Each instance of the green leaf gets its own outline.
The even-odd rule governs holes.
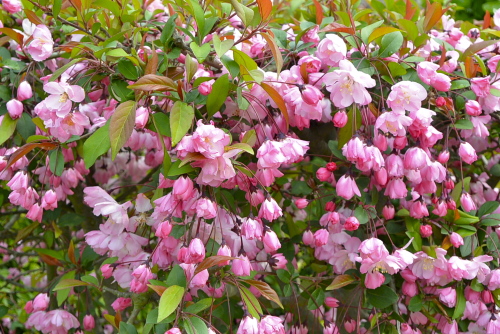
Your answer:
[[[125,81],[115,79],[111,81],[110,89],[109,90],[113,98],[120,102],[123,102],[134,99],[134,92],[129,88],[128,87],[128,83]]]
[[[69,295],[72,286],[77,286],[78,285],[71,285],[71,286],[67,286],[67,287],[58,291],[56,297],[58,306],[61,306],[64,301],[66,300]],[[75,273],[76,272],[73,270],[63,275],[60,282],[63,281],[68,280],[68,284],[70,284],[69,282],[74,281]]]
[[[64,171],[64,157],[61,150],[60,149],[56,149],[49,152],[49,167],[52,173],[53,173],[57,176],[61,176],[63,171]]]
[[[172,177],[170,176],[175,176],[189,173],[195,170],[191,165],[187,164],[183,165],[179,167],[182,162],[181,160],[176,160],[178,161],[173,162],[169,168],[167,176]]]
[[[415,23],[415,22],[405,19],[398,19],[397,22],[401,29],[405,31],[407,35],[407,39],[413,42],[418,35],[418,29]]]
[[[489,201],[485,203],[479,208],[477,215],[479,217],[489,214],[495,211],[500,205],[500,203],[496,201]]]
[[[289,271],[284,269],[278,269],[276,272],[278,277],[283,283],[288,284],[290,283],[291,279],[291,275]]]
[[[407,72],[407,70],[401,65],[397,63],[393,62],[389,62],[388,65],[390,72],[393,77],[402,76],[406,74]]]
[[[92,4],[98,8],[104,8],[109,10],[115,17],[115,19],[119,19],[121,12],[120,7],[117,2],[109,0],[94,0]]]
[[[259,302],[252,292],[251,292],[245,287],[239,284],[238,288],[243,301],[249,313],[255,318],[259,320],[260,320],[260,315],[264,313],[263,312],[261,306]]]
[[[5,306],[0,306],[0,319],[2,318],[8,313],[9,309]]]
[[[484,226],[496,226],[500,225],[500,214],[490,214],[481,220],[481,225]]]
[[[95,161],[102,155],[109,151],[111,146],[110,142],[109,129],[109,121],[104,126],[95,131],[85,142],[83,146],[83,155],[85,166],[87,169],[94,165]]]
[[[162,135],[167,137],[171,137],[170,126],[170,121],[169,116],[161,112],[158,112],[152,115],[152,116],[154,120],[154,125],[150,129]]]
[[[251,24],[254,14],[253,10],[243,5],[237,0],[230,0],[234,8],[237,15],[242,21],[243,25],[246,27],[250,24]]]
[[[355,282],[355,279],[349,275],[338,275],[326,289],[326,291],[339,289],[352,283]]]
[[[378,57],[383,58],[391,56],[401,48],[404,39],[402,34],[400,31],[396,31],[386,35],[382,38],[381,45],[378,53]]]
[[[354,211],[354,215],[358,220],[360,224],[366,224],[369,220],[369,218],[367,210],[360,206],[358,206]]]
[[[384,285],[376,289],[367,289],[366,292],[367,299],[370,304],[376,308],[381,309],[388,307],[398,301],[398,296],[395,291],[393,291],[388,285]]]
[[[137,80],[139,76],[137,69],[133,62],[128,59],[124,58],[118,62],[117,67],[118,70],[126,79],[131,80]]]
[[[325,298],[325,293],[322,288],[317,288],[311,295],[310,299],[308,301],[307,309],[310,310],[315,310],[319,308],[319,307],[323,305]]]
[[[186,278],[183,268],[178,265],[174,265],[167,278],[166,283],[168,286],[172,286],[176,285],[185,288],[187,285]]]
[[[375,29],[381,26],[384,22],[383,20],[376,22],[361,29],[361,37],[362,41],[366,44],[368,44],[368,39],[369,37]]]
[[[419,312],[422,308],[423,304],[421,295],[416,295],[410,299],[410,304],[409,302],[408,309],[412,312]]]
[[[213,299],[211,298],[204,298],[193,304],[187,307],[184,311],[188,313],[195,314],[196,314],[210,307],[213,303]]]
[[[458,129],[473,129],[474,126],[473,125],[471,121],[466,119],[460,119],[455,123],[455,127]]]
[[[120,48],[115,48],[106,52],[106,56],[114,57],[118,58],[123,57],[129,57],[130,55],[124,49]]]
[[[184,320],[184,327],[187,333],[190,334],[208,334],[208,330],[207,326],[204,321],[197,317],[190,317]]]
[[[92,285],[89,283],[74,279],[70,279],[68,278],[66,279],[61,279],[57,285],[53,288],[53,291],[57,291],[66,289],[71,287],[82,286],[87,286]]]
[[[460,286],[456,288],[456,294],[457,300],[456,298],[456,303],[452,317],[452,319],[457,319],[461,318],[465,310],[466,304],[466,300],[464,294],[464,290],[463,286]]]
[[[354,134],[361,126],[361,116],[360,112],[357,108],[355,109],[351,108],[347,114],[348,118],[348,120],[345,126],[339,130],[338,139],[338,148],[340,149],[351,139]],[[356,122],[355,126],[353,126],[354,110],[356,111]]]
[[[3,118],[2,122],[0,126],[0,145],[1,145],[11,137],[15,130],[18,119],[14,120],[11,118],[9,114],[5,114]]]
[[[190,47],[197,59],[199,63],[203,63],[210,52],[210,44],[206,43],[200,46],[194,41],[190,43]]]
[[[214,49],[218,57],[220,58],[226,54],[231,48],[234,44],[234,41],[230,39],[227,39],[223,41],[221,41],[218,35],[214,33],[212,42],[213,42]]]
[[[212,87],[212,90],[208,96],[206,108],[207,108],[207,116],[210,120],[214,114],[218,111],[225,102],[227,98],[229,91],[229,84],[228,73],[219,77],[214,83]]]
[[[330,140],[328,143],[328,146],[329,148],[335,156],[341,160],[345,160],[345,157],[344,157],[337,141]]]
[[[453,80],[451,84],[450,90],[456,90],[465,88],[470,87],[470,82],[467,80]]]
[[[164,26],[160,37],[160,41],[165,45],[172,37],[175,30],[176,25],[175,21],[179,15],[175,14],[171,16],[170,16]]]
[[[185,103],[177,100],[174,104],[170,113],[170,125],[172,137],[172,146],[174,146],[181,140],[191,127],[194,117],[194,111],[193,107]]]
[[[132,325],[121,321],[119,325],[119,334],[136,334],[138,333],[136,328]]]
[[[158,322],[160,322],[166,318],[175,311],[181,302],[184,295],[185,289],[182,287],[174,285],[166,289],[163,293],[160,299],[159,305],[158,316]]]
[[[27,140],[30,136],[35,135],[36,131],[36,125],[34,124],[30,115],[26,113],[22,113],[21,117],[18,119],[16,128],[18,132],[23,138],[23,139]]]
[[[58,79],[62,73],[63,73],[69,68],[75,64],[83,60],[83,58],[77,58],[72,60],[63,66],[57,69],[51,76],[49,80],[49,82],[52,82]]]
[[[500,97],[500,90],[499,90],[495,88],[491,88],[490,90],[490,94],[497,97]]]
[[[135,125],[136,105],[136,101],[126,101],[118,106],[113,114],[110,119],[109,128],[109,136],[112,153],[112,160],[114,160],[119,151],[127,141],[131,135]]]
[[[237,149],[248,153],[252,155],[254,154],[254,152],[251,146],[245,143],[234,143],[236,144],[231,144],[231,145],[226,147],[227,150]]]
[[[52,9],[52,13],[54,18],[57,18],[60,12],[62,5],[62,0],[54,0],[54,1]]]

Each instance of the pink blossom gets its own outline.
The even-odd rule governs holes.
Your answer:
[[[479,97],[486,97],[489,93],[490,95],[490,86],[489,77],[477,77],[471,79],[471,88],[474,93]]]
[[[40,205],[39,203],[34,203],[29,209],[26,215],[26,217],[34,221],[41,222],[42,220],[43,210]]]
[[[213,123],[208,125],[203,124],[202,120],[197,121],[197,128],[192,136],[192,143],[194,151],[200,153],[209,159],[213,159],[219,157],[223,155],[225,146],[229,145],[230,139],[228,135],[222,130],[214,127]]]
[[[329,180],[332,176],[332,172],[327,169],[328,168],[320,167],[316,172],[316,176],[321,182],[325,182]]]
[[[406,111],[416,111],[421,108],[421,104],[423,100],[427,98],[427,93],[424,87],[416,82],[408,81],[402,81],[397,83],[391,87],[391,92],[387,99],[387,105],[395,112],[400,114]]]
[[[83,101],[85,97],[85,93],[82,87],[75,85],[70,85],[64,82],[49,82],[43,86],[44,90],[51,95],[43,101],[44,105],[51,111],[55,112],[58,117],[63,117],[67,115],[71,110],[72,106],[72,102],[79,102]]]
[[[31,41],[28,45],[26,49],[27,53],[36,61],[43,61],[52,55],[54,42],[53,41],[52,36],[47,26],[41,24],[36,26],[31,35],[33,39]],[[14,1],[16,0],[9,0]]]
[[[334,34],[327,34],[324,39],[319,42],[315,56],[320,59],[323,64],[329,66],[338,66],[340,61],[346,58],[347,51],[347,47],[344,41],[338,36]]]
[[[307,207],[309,203],[310,202],[306,199],[302,198],[295,200],[295,202],[294,202],[298,209],[303,209]]]
[[[111,305],[112,307],[116,312],[125,310],[127,308],[131,306],[132,306],[132,300],[129,298],[118,297]]]
[[[275,270],[276,269],[285,269],[288,262],[281,252],[276,254],[272,255],[272,257],[269,261],[269,262]]]
[[[267,315],[269,316],[264,316],[261,320],[259,324],[259,334],[285,334],[285,329],[283,325],[283,321],[280,317],[273,316]]]
[[[450,241],[452,245],[456,248],[457,248],[464,244],[464,240],[463,239],[458,233],[454,232],[452,232],[450,236]]]
[[[331,308],[337,308],[339,306],[339,302],[336,298],[332,297],[326,297],[325,300],[325,305]]]
[[[205,256],[205,247],[202,241],[198,238],[195,238],[191,240],[191,241],[188,248],[188,252],[186,260],[186,263],[190,264],[202,262],[204,260]]]
[[[451,79],[447,75],[440,73],[435,72],[439,69],[439,65],[426,61],[420,62],[417,66],[417,73],[419,77],[425,84],[430,85],[436,89],[440,91],[449,91],[451,84]]]
[[[494,73],[498,73],[498,63],[500,59],[500,55],[495,55],[489,59],[487,65],[491,72]],[[496,13],[498,12],[498,17],[500,20],[500,11],[497,11]]]
[[[257,164],[258,168],[278,168],[287,160],[281,150],[282,144],[281,142],[267,140],[261,145],[257,151],[256,157],[258,158]]]
[[[231,269],[234,274],[238,276],[249,276],[251,272],[251,265],[249,260],[247,256],[242,254],[236,259],[232,260],[232,264]]]
[[[117,224],[122,224],[126,227],[128,227],[129,219],[127,212],[127,209],[132,206],[131,202],[127,202],[121,205],[116,202],[106,191],[99,187],[95,186],[96,187],[88,187],[84,189],[84,200],[86,204],[93,208],[93,213],[97,216],[101,215],[108,216]]]
[[[327,90],[331,92],[330,98],[336,107],[341,108],[345,108],[354,103],[365,105],[370,103],[372,99],[366,88],[374,87],[377,83],[368,74],[358,71],[350,61],[346,60],[341,60],[339,64],[340,69],[328,73],[324,76],[324,80]]]
[[[465,212],[469,212],[477,209],[476,205],[473,200],[469,193],[465,192],[462,192],[462,194],[460,198],[460,201],[461,205]]]
[[[460,144],[459,151],[459,155],[461,159],[465,162],[469,164],[471,164],[477,160],[478,158],[475,149],[467,142],[461,142]]]
[[[276,202],[273,197],[268,197],[261,205],[258,216],[267,220],[272,221],[282,216],[283,215],[282,210]]]
[[[76,328],[80,326],[80,324],[78,320],[75,316],[68,312],[63,310],[53,310],[46,313],[43,320],[42,325],[40,330],[44,333],[59,334],[66,334],[72,328]]]
[[[345,221],[344,228],[349,231],[354,231],[358,229],[360,224],[357,218],[353,216],[350,217],[346,219],[348,220]]]
[[[95,320],[93,316],[89,314],[88,314],[84,316],[83,322],[84,330],[88,331],[92,331],[94,329],[95,325]]]
[[[175,327],[173,328],[172,328],[165,332],[165,334],[182,334],[181,330],[179,328]]]
[[[318,73],[321,68],[322,63],[320,59],[316,57],[310,55],[306,55],[306,56],[301,57],[298,62],[299,66],[303,64],[305,64],[306,71],[309,73]]]
[[[100,269],[102,274],[104,278],[109,278],[111,277],[113,273],[114,267],[109,264],[104,264]]]
[[[29,99],[33,96],[33,92],[31,87],[29,83],[27,81],[23,81],[19,84],[17,92],[17,100],[22,101]]]
[[[395,209],[393,205],[392,204],[388,204],[383,207],[382,212],[383,215],[386,220],[390,220],[394,218],[395,214]]]
[[[468,100],[465,105],[466,109],[466,113],[471,116],[477,116],[481,115],[482,111],[481,105],[476,101],[474,100]]]
[[[390,133],[395,136],[405,136],[406,132],[406,127],[412,124],[412,119],[403,113],[399,113],[391,111],[392,112],[386,112],[381,114],[377,119],[375,124],[375,128],[380,130],[386,133]]]
[[[245,316],[241,321],[237,331],[237,334],[260,334],[259,327],[259,323],[257,319],[252,317],[253,316]]]
[[[264,245],[264,249],[267,253],[274,254],[280,247],[281,249],[281,244],[275,232],[271,230],[267,230],[264,235],[262,239],[262,241]]]
[[[37,295],[33,301],[32,305],[33,309],[34,312],[41,311],[45,311],[49,305],[49,302],[50,300],[47,294],[45,293]]]
[[[241,151],[237,149],[233,149],[225,153],[221,156],[217,157],[213,159],[206,159],[194,162],[192,164],[193,167],[201,167],[201,171],[196,179],[196,182],[201,185],[208,185],[214,187],[220,186],[223,182],[232,178],[236,175],[233,165],[230,159]]]
[[[16,119],[20,118],[23,112],[23,107],[24,109],[22,102],[16,99],[11,99],[11,100],[7,102],[6,106],[9,114],[12,119]]]
[[[347,200],[349,200],[356,195],[360,197],[361,197],[361,194],[357,185],[353,178],[350,176],[343,175],[338,181],[336,187],[337,195]]]
[[[196,213],[198,217],[202,217],[206,219],[211,219],[216,217],[217,215],[217,206],[214,202],[207,198],[203,197],[196,202]]]
[[[341,110],[336,113],[335,114],[332,121],[335,127],[342,128],[347,124],[348,119],[347,115],[345,111]]]
[[[57,208],[57,197],[56,193],[52,190],[48,190],[43,196],[42,199],[42,203],[41,205],[44,210],[53,210]]]
[[[20,0],[3,0],[2,2],[2,6],[4,10],[5,10],[11,14],[14,14],[21,11],[22,9],[22,4]]]

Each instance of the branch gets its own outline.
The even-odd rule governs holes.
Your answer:
[[[4,285],[10,284],[21,288],[27,291],[37,292],[41,292],[45,290],[44,289],[32,287],[29,287],[15,281],[7,278],[1,275],[0,276],[0,281],[4,281],[7,283]]]

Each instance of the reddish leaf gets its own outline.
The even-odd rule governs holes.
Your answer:
[[[153,46],[152,54],[150,58],[149,57],[145,57],[147,58],[147,64],[145,68],[145,74],[156,74],[158,65],[158,55],[156,51]]]
[[[251,285],[260,291],[263,296],[269,300],[273,301],[277,304],[282,308],[284,308],[277,294],[266,282],[254,280],[245,280],[243,281]]]
[[[73,264],[77,265],[77,263],[75,255],[75,250],[74,245],[72,240],[71,239],[70,244],[68,250],[68,256],[70,260]]]
[[[353,29],[342,24],[336,23],[333,23],[329,24],[319,31],[322,32],[342,32],[347,33],[351,35],[354,35],[355,33],[354,29]]]
[[[355,281],[355,279],[349,275],[340,275],[336,277],[335,278],[332,282],[326,289],[327,290],[333,290],[341,288],[350,284]]]
[[[300,71],[302,78],[307,85],[309,83],[308,80],[307,63],[305,62],[300,65]]]
[[[271,0],[257,0],[258,8],[259,8],[259,12],[261,16],[263,21],[268,20],[266,19],[270,16],[272,9],[272,4]]]
[[[236,259],[234,257],[217,255],[216,256],[212,256],[205,259],[196,267],[194,274],[195,275],[204,270],[212,267],[217,265],[222,262],[227,261],[234,259]]]
[[[274,37],[267,33],[262,32],[261,34],[267,42],[275,60],[276,66],[276,71],[279,76],[279,74],[283,65],[283,60],[281,52],[274,39]]]
[[[25,8],[24,10],[23,10],[30,22],[36,25],[38,25],[43,24],[43,23],[39,17],[34,12],[30,10]]]
[[[322,6],[321,5],[318,1],[319,0],[313,0],[315,6],[316,12],[316,23],[319,25],[321,25],[322,22],[324,17],[323,10]]]
[[[54,266],[62,266],[62,264],[60,261],[53,257],[45,254],[39,254],[40,257],[42,261],[49,265]],[[85,285],[88,285],[86,282]]]
[[[491,25],[491,15],[488,10],[486,10],[483,21],[482,29],[486,29],[490,27]]]
[[[271,86],[265,83],[261,83],[261,87],[265,90],[277,105],[286,121],[288,127],[289,123],[289,116],[287,110],[286,105],[281,95]]]
[[[416,11],[416,7],[414,7],[410,0],[406,0],[406,11],[404,19],[411,20]]]
[[[436,23],[437,24],[440,21],[443,14],[447,11],[448,7],[442,10],[442,6],[439,2],[435,2],[431,4],[427,1],[426,15],[425,15],[423,27],[426,32],[432,29]]]
[[[53,289],[53,291],[57,291],[66,289],[78,286],[88,286],[92,285],[92,284],[75,279],[63,279],[59,281],[59,282]]]
[[[23,36],[22,34],[15,31],[13,29],[4,27],[5,28],[0,28],[0,33],[3,33],[8,36],[22,46],[23,44]]]
[[[140,78],[133,84],[127,87],[128,88],[141,91],[176,91],[176,86],[174,81],[167,77],[152,74],[148,74]]]
[[[17,150],[15,152],[8,156],[8,160],[7,164],[5,168],[6,169],[13,165],[13,164],[31,151],[36,148],[44,149],[45,150],[51,150],[56,148],[60,145],[59,144],[54,142],[40,142],[36,143],[29,143],[22,146]]]
[[[148,284],[148,288],[149,287],[153,290],[161,297],[163,293],[167,288],[163,286],[153,285]]]

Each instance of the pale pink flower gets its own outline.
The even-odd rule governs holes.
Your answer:
[[[24,109],[23,103],[16,99],[11,99],[11,100],[7,102],[6,107],[10,116],[12,119],[16,119],[20,118],[23,112],[23,107]]]
[[[33,39],[31,41],[26,48],[27,53],[36,61],[43,61],[52,55],[54,42],[53,41],[51,33],[47,27],[47,26],[41,24],[36,26],[31,35]]]
[[[282,146],[283,146],[282,142],[267,140],[261,145],[257,151],[256,157],[258,158],[257,167],[260,168],[279,168],[287,159],[282,151]]]
[[[224,181],[228,180],[236,176],[236,172],[230,159],[231,158],[241,152],[242,150],[234,149],[225,153],[221,156],[217,157],[213,159],[205,159],[198,161],[193,162],[192,165],[194,167],[201,167],[200,173],[196,179],[196,182],[201,185],[208,185],[213,187],[217,187],[221,185]]]
[[[45,311],[49,305],[49,302],[50,300],[47,294],[45,293],[37,295],[33,301],[32,305],[33,309],[34,312],[39,311]]]
[[[108,216],[117,224],[122,224],[126,227],[128,227],[129,219],[127,209],[132,206],[132,203],[129,201],[123,204],[118,204],[106,191],[99,187],[95,186],[93,187],[88,187],[84,189],[84,200],[86,204],[93,208],[94,215],[99,216],[99,215]]]
[[[33,96],[33,92],[31,87],[29,83],[27,81],[23,81],[19,84],[17,92],[17,98],[19,101],[23,101],[32,97]]]
[[[194,151],[200,153],[206,157],[206,158],[211,159],[222,156],[224,152],[224,147],[230,144],[230,140],[229,136],[222,130],[217,128],[212,124],[207,125],[203,124],[202,120],[197,121],[197,128],[192,136],[192,143]]]
[[[78,320],[75,316],[68,312],[63,310],[53,310],[46,313],[43,320],[42,325],[41,331],[44,333],[59,334],[66,334],[72,328],[76,328],[80,326],[80,324]]]
[[[486,97],[489,93],[490,95],[490,86],[489,77],[476,77],[471,79],[471,88],[474,93],[479,97]]]
[[[272,197],[268,197],[261,205],[258,216],[259,218],[263,218],[269,221],[272,221],[282,216],[283,215],[281,207],[280,207]]]
[[[317,51],[315,52],[315,56],[320,59],[323,64],[329,66],[338,66],[340,61],[346,58],[347,51],[347,47],[344,41],[338,36],[334,34],[327,34],[319,43],[317,47]]]
[[[386,133],[390,133],[394,136],[406,136],[406,127],[412,124],[412,119],[403,113],[405,112],[401,113],[390,111],[392,112],[385,112],[380,115],[377,119],[375,123],[375,128],[380,130]]]
[[[439,69],[439,65],[426,61],[420,62],[417,66],[417,73],[419,77],[425,84],[430,85],[436,89],[440,91],[449,91],[451,84],[451,79],[447,75],[440,73],[435,72]]]
[[[387,105],[395,112],[400,114],[406,111],[416,111],[421,108],[421,104],[423,100],[427,97],[427,93],[424,87],[416,82],[408,81],[401,81],[391,87],[391,92],[387,99]]]
[[[259,323],[257,319],[252,317],[253,316],[245,316],[241,321],[236,334],[261,334],[259,330]]]
[[[469,212],[477,209],[476,205],[473,200],[470,194],[466,192],[462,192],[462,194],[460,198],[460,202],[462,207],[465,212]]]
[[[267,253],[272,254],[276,253],[277,250],[281,248],[281,244],[275,232],[271,230],[267,230],[264,235],[262,239],[262,241],[264,245],[264,249]]]
[[[477,160],[478,158],[475,149],[467,142],[461,142],[460,144],[459,151],[459,155],[461,159],[465,162],[469,164],[471,164]]]
[[[95,320],[93,316],[89,314],[88,314],[84,316],[83,322],[84,330],[87,331],[91,331],[94,329],[95,325]]]
[[[337,195],[347,200],[349,200],[356,195],[360,197],[361,197],[361,194],[359,189],[354,179],[350,176],[343,175],[337,182],[336,187]]]
[[[116,312],[125,310],[127,308],[131,306],[132,306],[132,301],[130,298],[118,297],[111,305],[112,307]]]
[[[20,0],[3,0],[2,2],[2,6],[4,10],[5,10],[11,14],[14,14],[21,11],[22,9],[22,4]]]
[[[336,107],[341,108],[345,108],[355,103],[362,105],[366,105],[372,101],[372,98],[366,88],[370,88],[375,86],[377,82],[367,74],[357,70],[351,62],[347,60],[341,60],[339,64],[340,69],[328,73],[324,76],[324,80],[327,90],[331,92],[330,98]]]
[[[267,315],[269,316],[264,316],[261,320],[259,324],[259,334],[285,334],[285,329],[283,325],[283,321],[280,317],[273,316]]]
[[[43,101],[44,105],[51,111],[56,112],[57,117],[63,117],[67,115],[71,110],[72,106],[72,102],[79,102],[83,101],[85,97],[85,93],[82,87],[75,85],[70,85],[64,82],[49,82],[43,86],[44,91],[50,94],[52,94]]]
[[[232,264],[231,269],[234,274],[238,276],[249,276],[251,272],[251,264],[247,256],[242,254],[236,259],[232,260]]]
[[[56,193],[52,190],[49,190],[43,195],[42,200],[42,205],[41,205],[44,210],[53,210],[57,208],[57,197]]]

